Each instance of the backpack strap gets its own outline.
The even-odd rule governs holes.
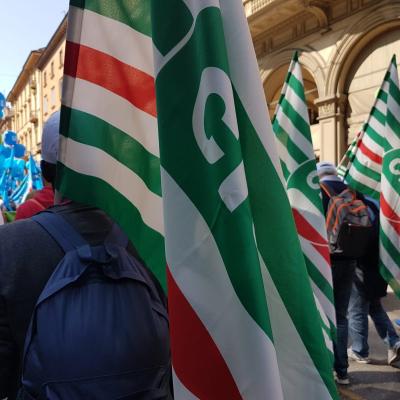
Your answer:
[[[320,181],[320,186],[323,191],[325,192],[329,199],[330,198],[331,198],[336,195],[336,194],[330,186],[325,184],[321,182]]]
[[[55,213],[51,211],[44,211],[32,217],[32,219],[40,225],[59,245],[65,253],[74,249],[77,249],[88,244],[82,237],[62,216]]]

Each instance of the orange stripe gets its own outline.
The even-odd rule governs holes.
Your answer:
[[[104,53],[88,47],[67,41],[67,51],[68,57],[65,62],[64,73],[72,77],[82,79],[98,85],[125,99],[133,105],[143,111],[155,117],[157,115],[156,110],[155,83],[153,77]]]

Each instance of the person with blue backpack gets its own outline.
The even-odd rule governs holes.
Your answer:
[[[172,399],[170,347],[166,298],[159,284],[141,260],[134,247],[115,223],[102,210],[69,201],[65,201],[31,218],[0,227],[0,399],[17,400],[47,399],[52,400],[107,400]],[[55,161],[59,142],[58,124],[52,124],[58,128],[50,130],[42,137],[42,146],[55,152]],[[44,164],[42,171],[48,181],[54,182],[55,165]]]

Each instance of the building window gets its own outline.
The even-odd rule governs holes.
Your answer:
[[[64,64],[64,55],[63,50],[62,48],[59,52],[59,68],[62,68]]]
[[[44,72],[43,77],[43,84],[45,88],[47,85],[47,74],[48,73]]]
[[[50,78],[53,78],[54,76],[54,62],[51,62],[50,69]]]
[[[63,79],[62,77],[59,81],[59,98],[61,101],[62,97],[62,91],[63,83]]]
[[[51,96],[50,100],[51,108],[54,108],[55,107],[56,99],[55,87],[53,86],[51,89],[51,91],[50,96]]]
[[[46,94],[43,99],[43,111],[46,116],[48,113],[48,98]]]

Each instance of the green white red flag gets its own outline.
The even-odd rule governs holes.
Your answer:
[[[380,267],[381,273],[397,295],[400,298],[400,94],[396,58],[394,55],[389,70],[386,123],[386,138],[383,157],[381,184],[380,209]]]
[[[119,223],[133,241],[139,253],[165,287],[165,262],[158,136],[154,79],[153,49],[151,35],[150,0],[121,1],[99,0],[71,0],[69,9],[61,119],[61,143],[59,160],[57,189],[69,198],[85,203],[90,203],[103,209]]]
[[[340,162],[337,167],[337,172],[339,177],[340,177],[344,180],[351,163],[354,159],[356,152],[358,148],[359,142],[361,139],[362,130],[356,134],[351,143],[348,149]]]
[[[272,130],[266,111],[265,99],[243,6],[241,0],[218,0],[198,1],[186,0],[181,2],[153,1],[153,39],[156,49],[156,87],[162,173],[172,350],[175,379],[175,393],[179,398],[220,399],[331,399],[337,396],[333,380],[331,359],[327,349],[285,188]]]
[[[330,361],[286,192],[272,131],[266,112],[265,99],[241,0],[71,0],[65,69],[58,190],[69,198],[103,208],[124,228],[147,265],[165,282],[164,231],[168,265],[168,282],[175,399],[185,399],[322,399],[337,398]],[[159,129],[162,169],[162,199],[157,122]],[[154,87],[156,78],[157,108]]]
[[[328,349],[333,353],[332,339],[336,334],[336,322],[329,248],[325,223],[325,218],[321,198],[321,193],[313,148],[308,112],[305,95],[301,68],[297,52],[293,56],[272,123],[277,142],[281,164],[284,172],[289,200],[291,205],[303,253],[313,291],[320,309],[322,327]]]
[[[356,190],[379,201],[380,191],[380,183],[382,167],[382,159],[386,143],[385,135],[386,112],[390,72],[393,67],[391,62],[389,66],[370,113],[357,140],[354,147],[350,146],[348,152],[349,161],[347,165],[347,170],[344,174],[344,179],[349,186]]]

